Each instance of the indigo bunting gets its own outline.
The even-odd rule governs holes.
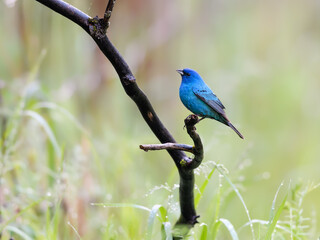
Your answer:
[[[227,117],[224,110],[225,108],[221,102],[218,98],[206,84],[198,73],[194,70],[188,68],[184,68],[186,69],[176,71],[182,76],[182,81],[180,86],[179,91],[180,98],[185,107],[198,116],[202,117],[199,121],[205,118],[209,118],[214,119],[230,127],[237,133],[239,137],[243,139],[242,135],[231,123]]]

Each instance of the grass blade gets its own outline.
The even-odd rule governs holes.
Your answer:
[[[12,226],[7,226],[6,225],[5,230],[15,233],[15,234],[20,236],[22,238],[20,239],[28,240],[32,240],[32,238],[28,236],[25,232],[16,227]]]
[[[163,211],[163,209],[165,210],[163,206],[158,204],[159,205],[154,205],[151,210],[149,216],[147,225],[146,240],[151,240],[152,238],[152,232],[155,218],[157,215],[157,213],[161,211],[160,209],[163,208],[162,211]],[[161,212],[160,214],[162,215]]]
[[[119,208],[128,207],[144,210],[149,212],[152,211],[148,208],[141,205],[126,203],[91,203],[92,206],[96,206],[109,207]]]
[[[221,174],[222,174],[227,181],[233,189],[236,194],[240,200],[245,209],[247,215],[250,223],[250,226],[252,234],[252,239],[255,240],[255,236],[253,227],[251,218],[247,207],[239,191],[235,185],[234,185],[230,179],[226,174],[223,168],[220,164],[215,164],[215,166],[219,172]]]
[[[283,182],[282,181],[276,192],[275,196],[273,200],[271,209],[270,213],[269,222],[271,222],[274,217],[275,208],[276,200],[282,186],[283,186]]]
[[[207,238],[208,231],[208,227],[207,224],[203,223],[199,225],[201,226],[199,227],[202,227],[201,235],[200,236],[200,240],[206,240]]]
[[[150,212],[148,220],[146,238],[146,240],[151,240],[152,238],[152,234],[153,226],[155,218],[156,217],[158,212],[160,213],[160,221],[165,221],[166,219],[166,209],[161,205],[155,205],[150,209],[141,205],[134,204],[120,203],[91,203],[92,206],[114,207],[118,208],[129,207],[130,207],[143,210]],[[171,224],[168,222],[163,222],[163,226],[166,237],[166,239],[172,239],[171,228]]]
[[[225,225],[229,232],[233,240],[239,240],[238,236],[234,228],[234,227],[229,220],[221,218],[218,220],[220,221]]]
[[[74,232],[79,240],[81,240],[81,236],[80,235],[76,229],[70,222],[70,221],[67,222],[68,224]]]
[[[83,133],[88,136],[89,134],[88,132],[82,125],[69,111],[53,102],[39,102],[33,106],[33,109],[39,109],[43,108],[47,109],[56,110],[63,114],[66,117],[72,122],[73,122],[78,129]]]
[[[37,205],[43,201],[46,197],[44,197],[31,203],[29,205],[22,209],[16,214],[9,219],[4,222],[0,225],[0,233],[2,232],[4,228],[6,228],[9,223],[15,221],[15,219],[23,214]]]
[[[215,222],[213,226],[212,234],[212,238],[213,240],[216,239],[217,233],[219,228],[221,224],[221,220],[220,222],[219,220]]]
[[[199,190],[200,192],[197,193],[195,197],[195,207],[197,207],[202,196],[209,182],[209,181],[211,178],[216,168],[213,168],[208,175],[208,176],[205,180],[201,186]]]
[[[173,239],[172,234],[172,230],[171,223],[169,222],[165,222],[163,223],[165,235],[165,240],[171,240]]]
[[[39,114],[36,112],[29,110],[25,110],[27,111],[23,111],[23,115],[28,116],[34,119],[42,126],[51,142],[58,157],[60,159],[62,154],[59,146],[54,134],[46,120]]]
[[[296,234],[291,232],[290,229],[289,229],[278,224],[276,224],[275,228],[279,229],[287,233],[291,234],[298,239],[299,239],[299,236]],[[253,224],[258,223],[261,225],[269,225],[269,221],[257,219],[253,219],[252,222]],[[238,232],[244,228],[245,227],[249,226],[250,223],[249,222],[245,224],[238,229]],[[260,239],[259,237],[258,239]]]
[[[267,240],[271,239],[273,233],[276,227],[277,221],[278,221],[282,211],[285,205],[288,195],[287,193],[283,200],[281,204],[275,214],[271,222],[269,222],[269,225],[267,233],[265,237],[265,240]]]

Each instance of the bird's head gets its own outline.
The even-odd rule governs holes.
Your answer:
[[[202,78],[201,77],[196,71],[189,68],[186,68],[182,70],[175,70],[182,76],[182,80],[187,82],[191,81],[195,81],[200,80],[202,81]]]

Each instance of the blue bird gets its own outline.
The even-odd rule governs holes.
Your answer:
[[[242,135],[231,123],[227,117],[224,110],[225,108],[221,102],[218,98],[206,84],[198,73],[194,70],[188,68],[184,68],[186,69],[176,71],[182,76],[182,81],[180,86],[179,91],[180,98],[185,107],[198,116],[202,117],[199,121],[205,118],[209,118],[214,119],[230,127],[237,133],[239,137],[243,139]]]

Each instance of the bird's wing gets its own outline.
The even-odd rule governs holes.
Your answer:
[[[215,111],[225,116],[225,111],[222,109],[226,109],[225,108],[221,102],[215,94],[209,89],[199,89],[195,88],[194,87],[193,92],[196,96],[210,107]]]

